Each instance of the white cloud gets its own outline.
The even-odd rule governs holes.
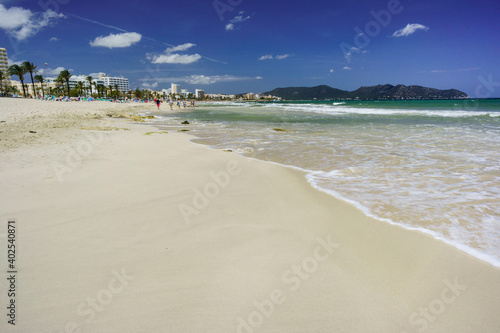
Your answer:
[[[190,43],[186,43],[180,45],[167,48],[163,54],[147,54],[146,56],[149,61],[154,64],[163,64],[161,63],[170,64],[190,64],[198,61],[203,57],[198,54],[186,54],[172,53],[175,52],[179,52],[186,51],[197,45],[196,44]]]
[[[283,54],[285,55],[277,55],[275,58],[275,59],[280,60],[282,60],[287,58],[291,55],[287,54]]]
[[[416,31],[421,30],[427,31],[430,29],[429,28],[421,24],[407,24],[407,26],[402,29],[396,31],[392,36],[393,37],[404,37],[409,36],[416,32]]]
[[[425,71],[419,71],[422,73],[450,73],[461,72],[474,71],[481,70],[481,68],[479,67],[473,67],[471,68],[463,68],[447,70],[443,70],[441,69],[437,70]]]
[[[333,73],[335,72],[334,69],[329,69],[331,70],[328,72]]]
[[[241,15],[234,17],[234,18],[230,20],[228,24],[226,24],[225,29],[226,31],[230,31],[235,29],[237,24],[244,22],[250,19],[252,17],[248,16],[244,16],[245,11],[240,11],[239,14]]]
[[[53,37],[48,40],[50,41],[52,42],[53,41],[58,41],[60,40],[56,37]]]
[[[243,22],[251,18],[250,16],[245,17],[241,16],[237,16],[232,20],[231,21],[232,23],[236,23]],[[242,14],[245,12],[239,12]]]
[[[33,14],[30,10],[19,7],[15,7],[7,8],[0,4],[0,28],[7,30],[17,29],[17,28],[21,27],[29,22],[33,15]]]
[[[44,68],[38,69],[39,73],[45,76],[55,76],[59,75],[60,72],[66,69],[67,68],[62,67],[58,67],[54,69],[48,68]]]
[[[153,89],[157,88],[159,84],[158,82],[154,82],[150,84],[145,82],[146,83],[142,83],[142,85],[144,88]]]
[[[166,53],[179,52],[186,51],[191,48],[195,46],[196,46],[196,44],[190,43],[186,43],[184,44],[167,48],[165,51]]]
[[[14,61],[10,58],[6,59],[8,60],[8,65],[9,67],[15,64],[19,65],[23,65],[21,64],[26,60],[18,61]]]
[[[238,76],[230,75],[215,75],[211,76],[199,75],[190,75],[188,76],[181,77],[159,78],[143,79],[144,83],[142,84],[149,84],[148,81],[160,82],[161,83],[180,82],[184,82],[189,84],[198,85],[208,85],[220,82],[248,81],[249,80],[259,80],[264,79],[260,76],[254,77]]]
[[[149,61],[150,59],[151,63],[158,64],[166,63],[167,64],[189,64],[197,61],[201,59],[201,55],[197,54],[190,55],[172,54],[164,54],[160,55],[156,55],[150,56]]]
[[[354,51],[356,53],[361,53],[360,48],[354,47],[355,46],[351,47],[345,55],[346,60],[350,62],[351,59]]]
[[[283,55],[275,55],[277,56],[269,55],[265,55],[261,56],[258,60],[262,61],[263,60],[270,60],[274,59],[278,60],[282,60],[287,58],[291,56],[289,54],[285,54]]]
[[[271,55],[265,55],[261,56],[258,60],[269,60],[275,58]]]
[[[7,8],[0,4],[0,29],[2,29],[19,41],[24,40],[37,34],[42,29],[47,26],[54,24],[58,19],[66,17],[62,14],[59,14],[50,9],[41,13],[33,13],[31,10],[20,7],[15,7]]]
[[[359,53],[360,51],[360,49],[356,47],[355,48],[354,46],[350,48],[348,54],[348,55],[352,55],[352,51],[353,52]]]
[[[111,49],[114,48],[122,48],[129,47],[138,42],[142,39],[142,35],[138,33],[133,32],[124,33],[116,34],[111,33],[109,36],[100,36],[94,39],[96,40],[90,42],[90,46],[95,47],[106,47]]]
[[[353,69],[347,66],[346,66],[342,68],[344,69],[342,70],[351,70]]]
[[[242,81],[256,79],[262,79],[259,77],[246,77],[227,75],[203,76],[205,75],[190,75],[184,79],[184,82],[191,84],[195,84],[206,85],[215,83],[219,82],[223,82]]]
[[[192,75],[190,76],[185,78],[184,82],[186,82],[190,84],[199,84],[206,85],[215,83],[221,80],[221,76],[214,76],[196,75]]]

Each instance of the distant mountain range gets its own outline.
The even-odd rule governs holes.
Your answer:
[[[442,90],[414,85],[410,86],[385,84],[385,85],[362,87],[354,91],[347,91],[334,88],[326,85],[322,85],[314,87],[299,87],[277,88],[264,94],[279,97],[285,100],[346,100],[350,99],[371,100],[389,100],[412,99],[453,99],[468,98],[467,94],[456,89]]]

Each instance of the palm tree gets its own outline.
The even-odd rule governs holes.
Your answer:
[[[142,97],[142,93],[139,89],[138,86],[134,92],[134,96],[138,99],[141,99]]]
[[[105,86],[106,85],[101,84],[100,86],[101,86],[102,97],[105,98],[107,97],[107,90]]]
[[[55,90],[59,96],[61,93],[62,88],[64,88],[65,80],[59,75],[56,79],[56,88]]]
[[[42,75],[35,75],[34,77],[35,81],[36,81],[41,84],[42,94],[44,96],[45,96],[43,82],[44,84],[44,79]]]
[[[7,76],[3,71],[0,71],[0,93],[4,90],[3,87],[3,81],[6,80]]]
[[[30,73],[30,74],[32,85],[33,92],[34,96],[36,96],[35,87],[34,85],[33,74],[37,72],[36,70],[37,66],[30,62],[26,61],[22,63],[22,67],[28,72]]]
[[[80,97],[83,93],[84,86],[84,82],[80,81],[79,82],[78,80],[77,85],[76,87],[79,89],[80,93]]]
[[[11,86],[7,88],[8,90],[9,91],[14,95],[18,93],[18,88],[15,86]]]
[[[86,78],[89,83],[90,95],[92,94],[92,80],[93,80],[92,76],[87,76]]]
[[[98,84],[97,87],[98,92],[100,93],[100,97],[103,98],[104,96],[104,94],[106,89],[104,85],[100,84]]]
[[[118,99],[120,97],[120,93],[118,89],[118,85],[116,84],[115,83],[114,88],[117,93]]]
[[[24,83],[24,74],[28,73],[27,72],[27,70],[23,67],[16,64],[9,66],[9,74],[11,75],[18,76],[21,82],[23,90],[23,96],[26,97],[26,93]]]
[[[72,75],[71,74],[68,70],[65,70],[61,71],[58,77],[62,78],[60,79],[66,82],[67,87],[68,97],[70,97],[70,88],[69,81]]]

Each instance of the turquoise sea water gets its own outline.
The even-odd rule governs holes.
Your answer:
[[[186,128],[180,121],[189,120],[190,133],[197,137],[196,141],[218,149],[231,149],[246,156],[304,169],[311,185],[357,206],[367,214],[382,220],[425,232],[495,266],[500,267],[500,99],[480,100],[396,101],[302,102],[256,103],[217,103],[203,104],[187,113],[172,111],[157,113],[155,123],[171,130]]]

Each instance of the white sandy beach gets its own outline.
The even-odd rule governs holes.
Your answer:
[[[162,131],[117,115],[156,110],[155,105],[115,104],[107,102],[53,102],[0,98],[0,272],[1,332],[355,332],[500,332],[500,270],[429,236],[369,218],[353,206],[312,188],[301,172],[192,143],[188,134]],[[16,265],[15,326],[8,323],[9,290],[7,253],[9,220],[16,221]]]

